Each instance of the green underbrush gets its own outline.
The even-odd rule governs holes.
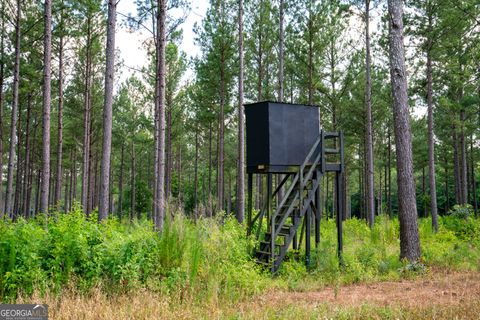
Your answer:
[[[421,275],[428,272],[433,268],[480,271],[480,232],[479,221],[470,216],[466,217],[447,216],[440,219],[439,233],[433,233],[430,219],[423,219],[419,221],[422,249],[422,261],[416,266],[399,260],[399,228],[397,219],[392,221],[385,217],[378,217],[374,228],[370,229],[363,221],[352,219],[345,222],[343,263],[339,264],[336,251],[336,235],[335,222],[331,220],[322,220],[321,243],[313,252],[310,267],[305,266],[302,252],[290,253],[277,276],[272,277],[256,265],[250,253],[255,244],[254,240],[246,237],[244,228],[231,217],[219,217],[215,219],[200,219],[194,223],[179,213],[168,219],[161,234],[155,232],[150,221],[144,219],[131,222],[121,222],[114,218],[98,225],[95,214],[87,218],[81,210],[77,209],[67,214],[51,214],[48,218],[41,216],[31,220],[0,221],[0,300],[4,302],[14,301],[18,295],[27,296],[35,292],[60,293],[64,290],[73,290],[82,294],[98,288],[110,296],[135,290],[150,290],[169,297],[173,300],[206,303],[215,303],[240,301],[270,289],[310,290],[328,286],[338,287],[350,283],[390,280]]]

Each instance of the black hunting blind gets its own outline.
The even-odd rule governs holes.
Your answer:
[[[247,214],[248,234],[254,232],[260,242],[255,254],[258,262],[268,267],[273,273],[277,271],[291,245],[294,251],[299,249],[305,240],[306,264],[310,263],[311,237],[311,225],[314,225],[316,246],[320,243],[321,197],[321,178],[329,172],[335,172],[335,202],[339,257],[342,250],[342,220],[344,210],[341,199],[343,198],[342,177],[344,167],[343,154],[343,136],[341,132],[326,132],[321,129],[319,117],[319,108],[315,106],[270,102],[245,104],[247,151],[248,194]],[[253,174],[260,176],[260,186],[256,188],[256,192],[263,196],[258,213],[253,217]],[[276,187],[273,191],[273,174],[277,177]],[[267,223],[266,228],[261,225]]]

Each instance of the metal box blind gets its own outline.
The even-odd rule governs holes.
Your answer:
[[[254,172],[289,172],[293,170],[291,167],[300,166],[304,160],[310,149],[320,134],[319,111],[318,107],[312,106],[271,102],[266,101],[245,105],[246,125],[247,157],[247,171],[251,173]]]

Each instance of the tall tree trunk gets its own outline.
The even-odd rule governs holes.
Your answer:
[[[388,150],[385,150],[385,165],[383,169],[384,169],[384,198],[385,200],[384,201],[385,213],[387,213],[390,215],[388,207],[388,168]]]
[[[87,210],[86,212],[88,216],[92,211],[94,206],[94,198],[95,176],[96,170],[95,165],[96,159],[96,155],[92,149],[92,144],[90,147],[89,168],[89,172],[88,176],[89,178],[88,182],[87,197]]]
[[[364,217],[364,210],[363,204],[364,200],[363,193],[363,179],[364,175],[363,164],[363,160],[364,160],[361,153],[361,148],[359,145],[358,150],[358,157],[359,161],[358,174],[358,185],[359,205],[359,219],[363,219]]]
[[[94,162],[93,178],[93,182],[92,205],[92,210],[93,210],[99,206],[99,190],[100,170],[99,162],[102,162],[101,161],[98,156],[99,155],[95,155]]]
[[[313,42],[314,40],[312,15],[313,15],[311,6],[312,2],[313,1],[309,1],[308,16],[309,14],[308,23],[308,103],[309,105],[313,105],[313,94],[314,90],[313,86],[313,76],[314,72],[313,59]]]
[[[220,104],[219,120],[218,143],[218,161],[217,184],[217,210],[222,211],[224,210],[225,201],[224,200],[225,183],[224,174],[224,142],[225,118],[224,111],[225,107],[226,83],[225,75],[226,71],[225,50],[222,42],[222,47],[220,51]],[[224,3],[221,1],[221,9],[222,21],[224,14]]]
[[[177,173],[178,181],[178,198],[181,203],[183,202],[182,187],[182,148],[180,144],[178,147],[178,154],[177,169],[178,175]]]
[[[19,116],[17,124],[18,139],[17,144],[18,155],[17,157],[15,191],[13,205],[13,218],[16,219],[19,214],[20,208],[19,210],[20,200],[19,202],[20,197],[20,193],[22,182],[22,168],[23,170],[22,163],[23,162],[22,155],[22,147],[21,149],[23,137],[22,122],[22,104],[19,104],[19,111],[18,109]]]
[[[392,148],[391,143],[391,133],[390,126],[389,124],[388,131],[388,159],[387,163],[388,169],[388,206],[389,214],[390,218],[393,218],[392,193],[391,180],[391,162],[392,158],[391,153]]]
[[[435,145],[434,140],[433,106],[433,80],[432,73],[433,73],[431,52],[433,43],[430,36],[428,40],[427,63],[427,86],[428,130],[428,150],[429,180],[430,202],[432,221],[432,225],[434,232],[438,232],[438,223],[437,202],[436,187],[435,164],[435,154],[434,149]],[[429,14],[429,27],[432,28],[432,16]]]
[[[35,205],[35,209],[34,211],[36,215],[39,211],[40,195],[40,191],[41,185],[40,187],[41,181],[41,168],[37,168],[38,171],[36,179],[36,184]]]
[[[82,179],[81,202],[83,209],[88,213],[88,192],[89,174],[90,170],[89,166],[90,150],[90,116],[91,108],[90,110],[91,80],[91,36],[91,17],[90,14],[87,18],[87,30],[86,53],[85,79],[84,104],[84,126],[83,149]]]
[[[238,151],[237,184],[237,192],[236,217],[239,223],[243,223],[244,219],[245,205],[245,146],[244,136],[245,138],[244,129],[244,112],[243,108],[244,90],[244,49],[243,26],[243,0],[239,0],[238,16],[239,40],[239,69],[238,92],[239,96],[238,115]],[[283,92],[283,86],[280,90]]]
[[[130,175],[131,173],[130,182],[130,220],[133,220],[134,217],[136,212],[135,207],[136,202],[135,177],[135,146],[133,141],[132,139],[131,146],[131,170]]]
[[[422,167],[422,197],[423,213],[423,217],[425,217],[426,218],[428,216],[426,200],[426,182],[425,171],[425,167]]]
[[[467,198],[468,191],[467,166],[467,150],[466,146],[465,127],[465,110],[462,109],[460,113],[460,120],[461,124],[460,135],[460,177],[461,199],[460,204],[465,205],[468,203]]]
[[[52,170],[50,170],[50,174],[49,189],[49,198],[48,202],[49,204],[49,208],[53,207],[53,205],[55,189],[54,182],[55,184],[54,174]]]
[[[370,36],[369,31],[370,33],[370,0],[365,0],[366,43],[366,87],[365,92],[366,114],[366,198],[367,220],[370,227],[373,227],[375,218],[374,179],[373,141],[372,117],[371,86],[371,69]]]
[[[105,87],[104,113],[103,124],[103,143],[101,167],[99,210],[98,220],[100,221],[108,217],[110,186],[110,176],[112,133],[112,114],[113,92],[114,74],[115,52],[115,38],[116,12],[117,0],[109,0],[108,5],[108,24],[107,33],[106,56]]]
[[[24,217],[28,219],[29,204],[29,200],[28,193],[29,193],[31,173],[30,166],[31,161],[30,160],[31,156],[30,143],[30,134],[29,136],[31,117],[31,96],[29,93],[27,107],[26,123],[25,150],[25,154],[24,177],[24,182],[22,186],[23,190],[22,193],[23,195],[21,199],[23,200],[22,211]]]
[[[208,205],[207,203],[208,211],[208,215],[212,217],[212,210],[213,210],[211,205],[212,185],[212,165],[213,167],[212,158],[212,123],[210,123],[209,126],[209,140],[208,161],[208,192],[207,197]]]
[[[263,47],[263,36],[262,29],[260,26],[258,34],[258,42],[257,55],[256,60],[258,64],[258,68],[257,73],[258,73],[257,80],[257,101],[262,101],[264,97],[263,96],[263,87],[264,75],[263,68],[264,68],[263,64],[264,60],[263,56],[264,52]],[[256,179],[255,208],[259,210],[261,209],[262,195],[262,178],[260,174],[256,174]],[[262,15],[264,3],[263,1],[259,1],[258,5],[259,7],[259,21],[262,21]]]
[[[419,261],[420,256],[420,241],[419,237],[413,168],[411,131],[410,124],[408,104],[407,80],[405,62],[405,53],[403,39],[403,0],[388,0],[389,24],[390,62],[390,67],[392,87],[393,107],[397,161],[397,174],[400,232],[400,259],[406,258],[411,262]]]
[[[4,150],[3,141],[4,137],[3,122],[3,115],[4,93],[3,89],[5,73],[4,75],[5,67],[5,48],[4,44],[5,38],[5,3],[6,2],[2,1],[1,14],[1,20],[0,43],[0,220],[3,216],[3,210],[4,206],[3,199],[3,154]]]
[[[72,148],[71,155],[70,154],[71,165],[70,169],[69,184],[68,197],[68,199],[66,194],[66,196],[67,202],[66,200],[65,211],[66,213],[70,211],[71,208],[73,203],[73,190],[75,186],[74,185],[74,177],[76,173],[74,169],[75,165],[74,164],[74,148]]]
[[[198,219],[198,134],[199,133],[195,134],[195,155],[194,174],[194,219]]]
[[[73,173],[72,198],[75,201],[77,201],[77,170],[76,166],[77,162],[77,157],[76,148],[74,148],[73,163]]]
[[[226,202],[226,213],[229,214],[231,213],[232,205],[232,199],[231,194],[232,196],[231,185],[232,185],[231,181],[232,181],[230,173],[229,173],[227,177],[227,188],[228,190]]]
[[[111,215],[113,212],[113,191],[112,193],[114,180],[113,173],[113,167],[114,166],[110,165],[109,183],[109,187],[108,204],[108,211]],[[148,167],[150,167],[149,165]]]
[[[329,45],[329,51],[328,51],[330,67],[330,80],[331,94],[330,99],[331,105],[332,123],[332,127],[333,131],[337,131],[337,117],[336,94],[337,96],[336,89],[336,81],[335,77],[336,69],[335,71],[336,60],[335,53],[336,49],[335,46],[335,42],[330,38]],[[337,207],[334,203],[334,199],[336,199],[336,193],[338,189],[337,186],[337,179],[333,179],[332,184],[332,216],[337,214]],[[313,72],[313,61],[310,61],[311,65],[311,72]],[[311,58],[313,58],[313,53],[311,53]],[[312,102],[309,104],[313,104],[313,100]],[[313,87],[313,82],[311,84]]]
[[[69,189],[71,178],[70,180],[71,173],[66,170],[65,171],[65,181],[64,185],[65,185],[64,189],[64,193],[63,208],[64,213],[68,213],[69,212],[68,208],[69,204],[68,200],[69,194]],[[60,186],[61,188],[61,185]]]
[[[17,120],[18,118],[19,90],[20,53],[20,42],[21,30],[20,26],[21,12],[21,0],[17,0],[17,9],[15,25],[15,56],[13,82],[13,91],[11,125],[8,167],[7,180],[7,187],[5,205],[5,214],[12,215],[13,182],[14,177],[14,167],[16,155]],[[3,217],[3,212],[0,216]]]
[[[157,133],[158,139],[158,174],[156,182],[157,203],[155,225],[156,229],[160,231],[163,229],[165,213],[165,187],[164,183],[165,173],[165,64],[166,20],[166,0],[158,0],[157,3],[158,12],[157,21],[157,43],[158,47],[157,52],[157,68],[158,86],[156,91],[157,95],[158,121]]]
[[[75,187],[74,181],[74,177],[76,174],[76,169],[75,160],[76,162],[75,155],[75,148],[72,148],[70,155],[71,164],[70,171],[69,184],[70,186],[68,192],[68,199],[66,194],[66,197],[67,201],[66,202],[65,208],[65,212],[68,213],[72,207],[73,201],[73,190]]]
[[[205,173],[202,173],[202,180],[201,178],[202,184],[202,189],[203,204],[206,205],[207,203],[207,190],[206,183],[207,179],[205,177]]]
[[[284,52],[284,39],[285,35],[284,28],[284,0],[279,0],[279,41],[278,64],[278,83],[277,102],[284,102],[284,59],[285,61]],[[284,194],[284,186],[281,187],[278,193],[277,200],[277,206],[279,202],[280,203],[283,198]],[[284,178],[284,174],[278,174],[277,177],[277,184],[281,183]]]
[[[29,216],[27,217],[32,217],[37,211],[37,202],[35,202],[33,207],[34,208],[30,209],[33,189],[33,187],[35,176],[33,172],[38,171],[38,175],[40,174],[38,169],[36,170],[36,164],[37,156],[39,152],[38,151],[39,146],[36,142],[38,125],[38,120],[35,116],[35,123],[33,132],[32,145],[31,160],[30,169],[29,186],[27,190],[26,200],[25,201],[27,205],[29,212],[25,213]],[[34,200],[37,201],[37,199]],[[24,209],[25,211],[25,206]]]
[[[477,194],[475,170],[474,147],[474,143],[473,145],[474,138],[472,133],[472,136],[470,140],[470,144],[471,168],[471,183],[472,189],[471,187],[472,196],[472,200],[474,211],[477,215],[478,213],[478,203]]]
[[[284,35],[284,0],[279,0],[279,45],[278,78],[278,89],[277,98],[279,102],[283,102],[284,92]]]
[[[173,136],[172,127],[173,98],[173,94],[172,90],[166,90],[166,154],[165,177],[165,194],[167,206],[169,200],[171,196],[172,176],[173,160],[173,144],[172,140]]]
[[[43,80],[43,129],[42,142],[43,146],[42,153],[42,180],[40,206],[40,212],[44,213],[48,213],[50,185],[50,117],[51,101],[51,13],[52,5],[51,0],[45,0],[44,6],[44,21],[45,25],[44,36],[44,57]]]
[[[472,193],[471,176],[471,172],[470,161],[472,157],[471,158],[471,154],[469,151],[469,141],[468,143],[469,138],[467,136],[466,140],[467,158],[467,196],[467,203],[472,204],[473,204],[472,197]]]
[[[154,93],[155,97],[154,102],[154,164],[153,195],[152,212],[153,222],[155,226],[159,208],[158,203],[159,199],[158,198],[157,186],[159,171],[158,172],[159,164],[159,127],[160,123],[159,118],[159,110],[158,105],[159,93],[158,95],[159,87],[159,83],[158,72],[155,72],[155,88]],[[155,33],[155,47],[156,53],[155,60],[156,68],[158,69],[158,56],[159,49],[158,42],[158,38]],[[155,24],[156,18],[152,18],[153,23],[153,27],[157,33],[159,28],[155,29]],[[121,197],[118,202],[121,202]],[[121,211],[120,214],[121,219]]]
[[[172,168],[171,164],[172,158],[172,145],[171,141],[172,135],[172,129],[171,125],[172,123],[173,93],[166,79],[165,98],[165,119],[166,123],[165,130],[165,198],[166,206],[168,206],[170,198],[171,184],[171,172]],[[168,66],[165,67],[168,69]]]
[[[62,9],[60,25],[61,31],[59,42],[59,46],[58,85],[58,123],[57,127],[58,132],[57,136],[57,159],[56,174],[55,193],[54,204],[57,206],[61,198],[62,178],[63,143],[63,79],[63,45],[64,47],[63,24],[64,19],[63,16],[63,0],[62,2]],[[66,208],[66,202],[65,205]]]
[[[460,168],[459,149],[458,136],[457,129],[455,124],[452,124],[452,134],[453,148],[454,166],[453,168],[454,172],[455,198],[455,202],[460,205],[462,201],[462,197],[461,192],[462,192],[461,185],[461,180],[460,176],[461,176]]]
[[[118,208],[118,215],[120,220],[122,219],[123,201],[123,184],[124,164],[124,144],[122,144],[121,149],[120,171],[119,182],[118,180],[119,185],[119,189]]]
[[[449,178],[448,163],[446,153],[444,153],[444,161],[445,179],[445,197],[446,201],[445,202],[445,213],[447,213],[448,212],[450,208],[449,193]]]
[[[377,213],[378,215],[382,215],[383,213],[383,204],[382,183],[382,171],[380,168],[379,173],[379,179],[378,196]]]

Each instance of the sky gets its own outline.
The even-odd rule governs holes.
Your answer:
[[[120,52],[120,57],[124,64],[120,78],[120,83],[127,78],[134,72],[134,69],[139,69],[148,63],[146,51],[142,46],[142,43],[151,36],[148,31],[138,30],[134,32],[130,32],[123,24],[125,15],[131,14],[132,16],[136,16],[136,6],[134,0],[121,0],[117,7],[118,17],[116,39],[116,47]],[[193,29],[195,23],[200,24],[207,11],[208,5],[208,0],[192,0],[191,7],[186,20],[181,26],[183,30],[183,38],[180,47],[183,51],[187,53],[188,57],[194,57],[200,54],[200,48],[195,45],[195,36]]]
[[[120,0],[117,9],[118,16],[117,21],[116,47],[120,52],[120,57],[124,65],[119,76],[118,83],[119,84],[126,80],[131,74],[147,65],[148,61],[146,51],[142,46],[142,42],[151,37],[148,31],[138,30],[131,32],[124,26],[125,16],[129,14],[136,17],[136,9],[135,0]],[[183,38],[179,48],[187,54],[188,58],[194,57],[200,54],[200,48],[195,43],[195,36],[193,29],[195,23],[200,24],[205,15],[209,5],[209,0],[191,0],[188,15],[185,21],[180,27],[183,31]],[[379,27],[379,22],[383,9],[373,11],[371,24],[372,34],[377,32]],[[417,117],[422,117],[426,112],[426,106],[416,106],[413,114]],[[183,80],[185,80],[193,76],[193,70],[187,70]]]

